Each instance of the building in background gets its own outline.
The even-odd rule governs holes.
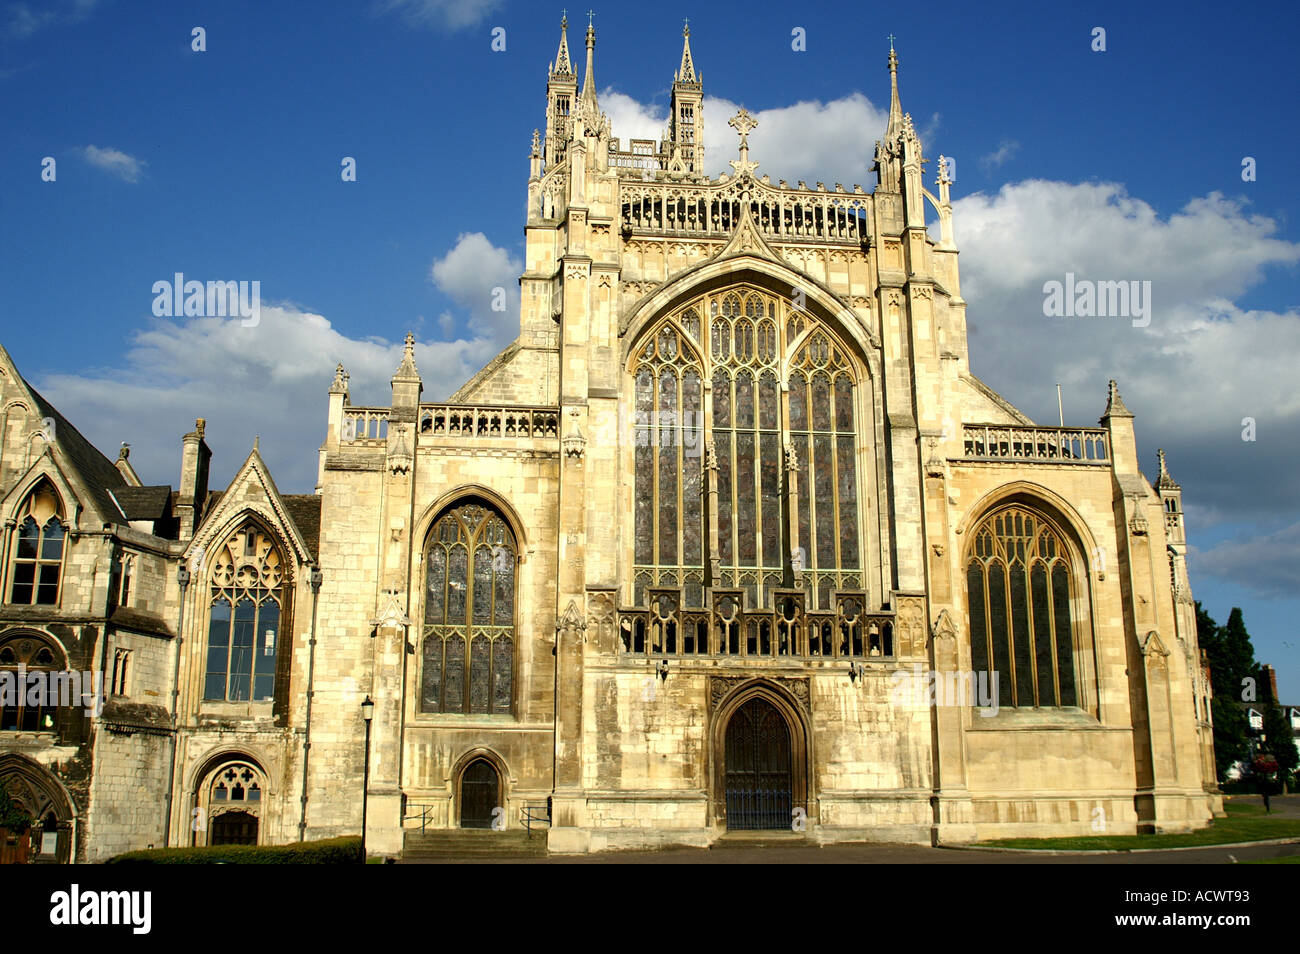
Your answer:
[[[573,852],[665,844],[707,845],[735,830],[789,829],[811,840],[969,841],[983,837],[1195,829],[1219,812],[1209,708],[1186,569],[1181,489],[1161,461],[1154,485],[1140,473],[1133,418],[1111,381],[1098,427],[1039,427],[972,373],[946,164],[927,190],[921,140],[901,104],[892,49],[889,124],[875,151],[875,189],[774,180],[749,156],[747,111],[708,126],[709,147],[736,151],[728,175],[706,176],[702,81],[686,36],[662,140],[618,140],[595,95],[594,30],[588,27],[581,89],[564,29],[547,85],[546,123],[532,135],[519,337],[444,403],[426,403],[410,335],[386,407],[352,406],[345,367],[335,369],[314,494],[280,494],[256,445],[225,490],[211,490],[204,421],[183,438],[179,488],[142,486],[126,451],[106,459],[28,385],[0,350],[0,513],[4,516],[0,672],[91,673],[104,680],[104,706],[5,704],[0,727],[0,775],[12,797],[56,837],[33,841],[36,858],[93,861],[145,846],[277,842],[358,832],[365,792],[369,850],[392,856],[444,829],[546,827],[551,850]]]

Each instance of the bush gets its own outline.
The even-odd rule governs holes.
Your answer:
[[[361,839],[358,835],[279,845],[252,846],[247,845],[188,847],[152,849],[129,852],[111,858],[106,863],[113,864],[361,864]]]

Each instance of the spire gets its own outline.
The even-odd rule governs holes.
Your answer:
[[[595,35],[594,26],[592,20],[595,14],[589,11],[589,23],[586,35],[586,69],[581,96],[584,101],[594,105],[596,101],[596,95],[594,81],[594,57]]]
[[[414,360],[414,337],[412,333],[408,332],[405,337],[403,357],[395,373],[394,378],[414,378],[418,380],[418,372]]]
[[[696,84],[701,82],[696,73],[689,43],[690,32],[689,27],[689,20],[686,19],[683,31],[684,42],[680,68],[674,78],[675,82]]]
[[[561,37],[555,63],[552,72],[552,76],[563,75],[572,76],[573,72],[567,40],[567,12],[561,19]]]
[[[1108,402],[1103,417],[1120,416],[1132,418],[1134,416],[1125,405],[1120,395],[1116,381],[1112,379],[1108,385]]]
[[[890,43],[890,50],[888,62],[891,84],[891,98],[889,119],[885,137],[886,142],[893,142],[897,136],[903,132],[904,119],[899,94],[897,78],[898,61],[893,44],[895,37],[891,33],[889,37]]]
[[[1162,448],[1158,450],[1159,470],[1158,479],[1156,485],[1156,489],[1160,491],[1172,491],[1181,490],[1180,485],[1174,481],[1167,469],[1165,453]]]

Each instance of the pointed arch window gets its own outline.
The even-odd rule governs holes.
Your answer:
[[[60,587],[67,532],[58,495],[48,481],[43,481],[27,498],[17,515],[11,561],[9,602],[24,605],[58,605]]]
[[[194,844],[222,845],[241,844],[259,844],[259,831],[264,799],[267,789],[266,775],[258,765],[251,761],[231,761],[221,765],[209,775],[197,794],[197,816],[202,822],[194,827]]]
[[[273,700],[281,632],[288,632],[284,554],[273,536],[251,520],[230,535],[216,551],[209,580],[209,610],[204,699],[208,701],[261,702]]]
[[[514,675],[517,542],[506,521],[495,509],[477,501],[460,504],[442,514],[434,524],[425,553],[425,598],[420,711],[428,713],[508,714],[512,707]]]
[[[56,686],[51,674],[66,670],[65,657],[61,650],[47,639],[32,633],[17,633],[0,640],[0,714],[0,731],[56,732],[59,704],[77,706],[82,700],[72,695],[73,682]]]
[[[1072,569],[1071,551],[1060,531],[1047,518],[1026,507],[1014,506],[997,510],[982,521],[974,533],[966,569],[973,672],[996,672],[1001,707],[1071,707],[1079,705],[1079,683],[1074,662],[1075,626],[1071,609],[1079,584]]]
[[[709,540],[706,461],[716,462],[718,575],[706,585],[745,590],[747,607],[773,609],[776,590],[797,585],[807,592],[809,609],[830,611],[835,590],[855,590],[863,586],[856,425],[857,380],[847,352],[830,329],[792,303],[757,288],[739,286],[706,295],[660,321],[637,349],[631,363],[635,403],[633,555],[633,600],[643,607],[656,587],[681,588],[685,607],[703,607]],[[709,383],[709,412],[699,385],[701,378]]]

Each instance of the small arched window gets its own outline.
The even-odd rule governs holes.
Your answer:
[[[0,639],[0,731],[55,732],[58,705],[79,705],[82,699],[73,697],[73,682],[69,679],[55,680],[52,676],[66,669],[62,652],[47,640],[31,633],[19,633]]]
[[[62,507],[58,496],[48,481],[43,481],[28,497],[16,517],[17,524],[12,552],[10,602],[25,605],[58,605],[60,582],[67,530],[62,519]]]
[[[217,549],[212,564],[204,699],[212,701],[269,701],[273,699],[278,649],[281,633],[288,631],[285,618],[287,598],[283,554],[272,536],[251,520],[235,532]]]
[[[444,512],[435,522],[426,551],[424,632],[420,708],[424,712],[503,714],[511,711],[513,688],[515,636],[515,573],[518,550],[514,535],[500,513],[480,503],[471,501]]]
[[[966,567],[973,671],[996,673],[1000,707],[1072,707],[1080,704],[1074,659],[1075,638],[1071,607],[1079,582],[1073,578],[1071,554],[1064,537],[1048,518],[1021,506],[1009,506],[986,516],[972,535],[972,547]]]

